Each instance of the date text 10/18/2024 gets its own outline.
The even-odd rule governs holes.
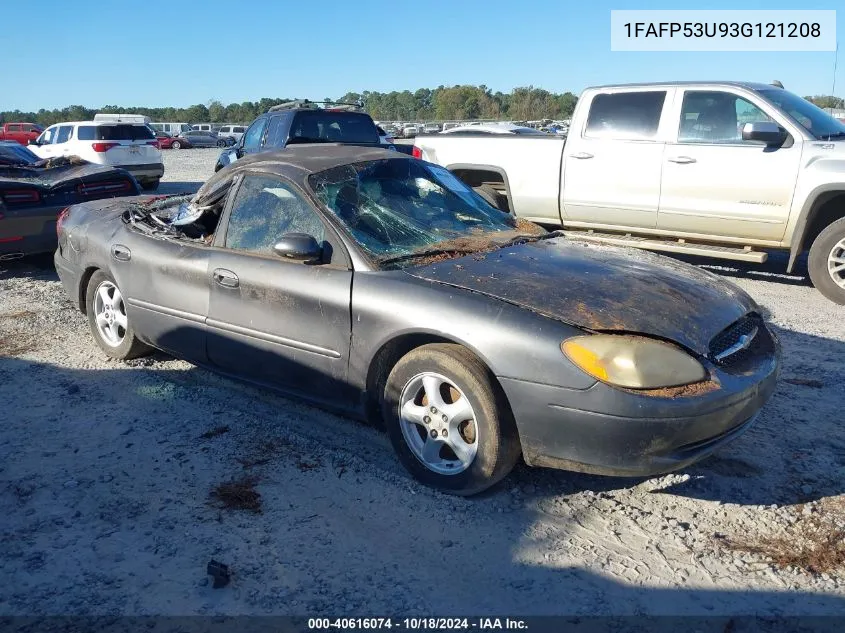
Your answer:
[[[524,620],[512,618],[483,617],[479,618],[432,618],[420,617],[416,618],[308,618],[308,629],[316,631],[325,630],[375,630],[379,629],[420,630],[445,630],[449,629],[462,630],[527,630],[528,626]]]

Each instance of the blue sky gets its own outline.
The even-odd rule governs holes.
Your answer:
[[[185,106],[217,99],[225,103],[271,97],[323,98],[366,89],[385,91],[470,83],[505,91],[530,84],[550,90],[578,92],[590,84],[688,79],[779,80],[799,95],[831,93],[835,53],[658,53],[610,52],[610,9],[845,9],[842,0],[813,2],[771,0],[764,2],[616,0],[523,0],[519,2],[492,0],[430,0],[423,2],[360,0],[247,0],[220,2],[213,0],[179,0],[132,3],[86,0],[40,0],[36,19],[31,1],[3,0],[1,22],[26,26],[4,30],[3,41],[7,54],[0,66],[0,110],[51,108],[69,105]],[[845,95],[845,51],[840,50],[836,94]],[[845,48],[845,12],[841,10],[837,26],[840,49]]]

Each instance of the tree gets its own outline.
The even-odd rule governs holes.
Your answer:
[[[837,109],[845,108],[845,99],[829,95],[818,95],[816,96],[808,96],[804,98],[819,107],[824,109],[828,109],[832,108]]]

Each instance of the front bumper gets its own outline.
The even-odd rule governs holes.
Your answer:
[[[558,468],[594,474],[620,476],[649,476],[677,470],[702,459],[739,436],[751,426],[760,410],[774,392],[780,365],[780,352],[776,340],[772,338],[772,352],[755,360],[754,366],[733,374],[719,370],[714,374],[720,388],[708,393],[683,397],[649,395],[615,388],[600,382],[585,390],[577,390],[499,377],[515,417],[525,460],[528,465]]]
[[[144,180],[159,179],[163,177],[164,173],[164,168],[163,163],[154,163],[150,164],[114,165],[129,172],[138,180]]]

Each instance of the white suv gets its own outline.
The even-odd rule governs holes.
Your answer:
[[[94,122],[88,121],[59,123],[49,127],[34,141],[30,142],[29,148],[41,158],[47,158],[75,155],[92,163],[121,167],[130,172],[146,190],[156,189],[164,172],[161,153],[153,131],[149,126],[142,123],[126,123]]]
[[[226,125],[221,127],[218,131],[219,136],[224,137],[228,136],[234,138],[236,142],[240,140],[246,130],[246,126],[234,125]]]

